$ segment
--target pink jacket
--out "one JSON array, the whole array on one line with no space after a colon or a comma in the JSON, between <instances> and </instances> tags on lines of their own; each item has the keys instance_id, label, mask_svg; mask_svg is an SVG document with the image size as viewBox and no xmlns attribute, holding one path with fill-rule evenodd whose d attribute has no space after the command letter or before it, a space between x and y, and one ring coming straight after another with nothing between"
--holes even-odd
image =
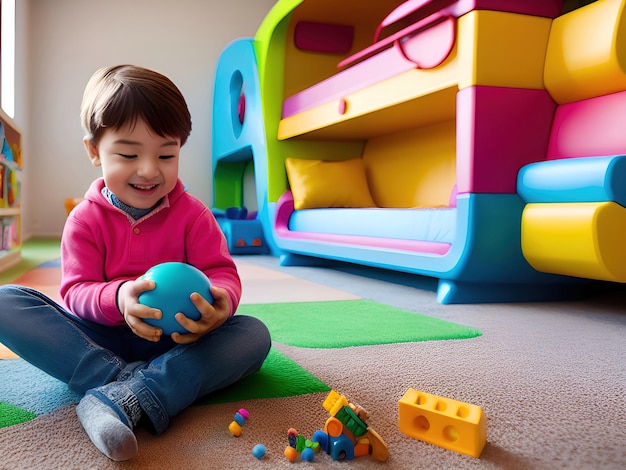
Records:
<instances>
[{"instance_id":1,"label":"pink jacket","mask_svg":"<svg viewBox=\"0 0 626 470\"><path fill-rule=\"evenodd\" d=\"M186 262L202 270L209 278L212 284L228 291L231 303L231 316L236 311L241 295L241 283L235 266L220 228L210 211L203 203L186 192L180 180L175 188L153 212L136 221L107 201L101 193L104 183L102 178L92 183L83 201L72 210L65 224L61 244L62 266L61 296L69 310L79 317L104 325L123 325L124 321L116 303L117 290L124 281L135 279L156 264L168 261Z\"/></svg>"}]
</instances>

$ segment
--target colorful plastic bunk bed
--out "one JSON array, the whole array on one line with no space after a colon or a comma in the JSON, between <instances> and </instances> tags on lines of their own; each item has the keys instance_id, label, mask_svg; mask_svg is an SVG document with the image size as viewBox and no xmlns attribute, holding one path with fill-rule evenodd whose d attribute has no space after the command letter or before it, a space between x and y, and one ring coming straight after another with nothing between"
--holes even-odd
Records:
<instances>
[{"instance_id":1,"label":"colorful plastic bunk bed","mask_svg":"<svg viewBox=\"0 0 626 470\"><path fill-rule=\"evenodd\" d=\"M552 126L546 161L534 163L522 168L518 178L518 192L527 203L522 218L522 251L533 267L540 271L615 282L626 282L626 251L624 243L626 226L626 0L599 0L554 20L548 45L544 78L546 89L558 104Z\"/></svg>"},{"instance_id":2,"label":"colorful plastic bunk bed","mask_svg":"<svg viewBox=\"0 0 626 470\"><path fill-rule=\"evenodd\" d=\"M557 102L544 85L544 65L549 59L553 19L560 16L563 0L424 0L363 2L356 0L279 0L260 26L255 37L236 40L223 51L216 70L213 117L213 167L216 209L242 205L245 175L253 173L257 217L268 251L281 257L281 264L307 264L316 260L336 260L438 279L437 300L442 303L459 303L553 299L571 296L584 281L553 268L544 254L535 254L525 246L542 222L532 223L532 196L518 194L518 173L523 166L547 160Z\"/></svg>"}]
</instances>

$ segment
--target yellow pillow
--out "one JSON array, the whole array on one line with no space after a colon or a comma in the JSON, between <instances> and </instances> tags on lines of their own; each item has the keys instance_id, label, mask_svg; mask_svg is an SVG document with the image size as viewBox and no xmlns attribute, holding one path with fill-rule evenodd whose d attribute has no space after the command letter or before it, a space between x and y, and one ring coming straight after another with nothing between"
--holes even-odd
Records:
<instances>
[{"instance_id":1,"label":"yellow pillow","mask_svg":"<svg viewBox=\"0 0 626 470\"><path fill-rule=\"evenodd\" d=\"M317 208L340 207L358 208L369 207L376 207L369 190L362 159L359 158L341 161L330 161L287 158L286 163L287 174L294 200L294 206L295 210Z\"/></svg>"}]
</instances>

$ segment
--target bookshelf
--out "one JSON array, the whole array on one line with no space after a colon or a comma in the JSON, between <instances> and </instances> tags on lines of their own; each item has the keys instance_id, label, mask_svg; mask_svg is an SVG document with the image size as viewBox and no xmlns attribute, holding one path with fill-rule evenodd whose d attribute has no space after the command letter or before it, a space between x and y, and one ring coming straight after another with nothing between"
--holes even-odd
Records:
<instances>
[{"instance_id":1,"label":"bookshelf","mask_svg":"<svg viewBox=\"0 0 626 470\"><path fill-rule=\"evenodd\" d=\"M21 258L22 239L21 234L21 207L20 202L22 159L21 151L22 147L22 134L19 128L11 118L0 108L0 247L0 272L17 263Z\"/></svg>"}]
</instances>

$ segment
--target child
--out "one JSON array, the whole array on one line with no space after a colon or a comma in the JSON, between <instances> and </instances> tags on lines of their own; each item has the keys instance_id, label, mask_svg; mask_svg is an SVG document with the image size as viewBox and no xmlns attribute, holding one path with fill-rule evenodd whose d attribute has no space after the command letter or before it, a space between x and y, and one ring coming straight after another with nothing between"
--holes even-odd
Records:
<instances>
[{"instance_id":1,"label":"child","mask_svg":"<svg viewBox=\"0 0 626 470\"><path fill-rule=\"evenodd\" d=\"M79 420L96 448L115 461L131 459L138 451L133 428L141 423L158 435L167 429L171 418L202 396L229 385L261 368L272 344L266 326L255 318L240 315L234 316L241 296L240 279L219 227L208 208L186 192L178 177L179 153L191 130L190 114L181 92L167 77L153 71L128 64L101 69L91 77L84 92L81 114L86 151L93 165L101 169L103 177L93 182L82 202L74 208L67 220L61 242L62 264L61 294L66 306L61 306L35 290L19 286L0 286L0 341L24 359L67 384L71 390L83 395L76 409ZM175 318L190 333L166 335L142 319L161 317L161 311L138 304L139 293L154 288L154 281L136 279L152 266L165 261L187 262L202 270L211 279L212 304L195 292L190 298L202 316L196 322L178 313Z\"/></svg>"}]
</instances>

